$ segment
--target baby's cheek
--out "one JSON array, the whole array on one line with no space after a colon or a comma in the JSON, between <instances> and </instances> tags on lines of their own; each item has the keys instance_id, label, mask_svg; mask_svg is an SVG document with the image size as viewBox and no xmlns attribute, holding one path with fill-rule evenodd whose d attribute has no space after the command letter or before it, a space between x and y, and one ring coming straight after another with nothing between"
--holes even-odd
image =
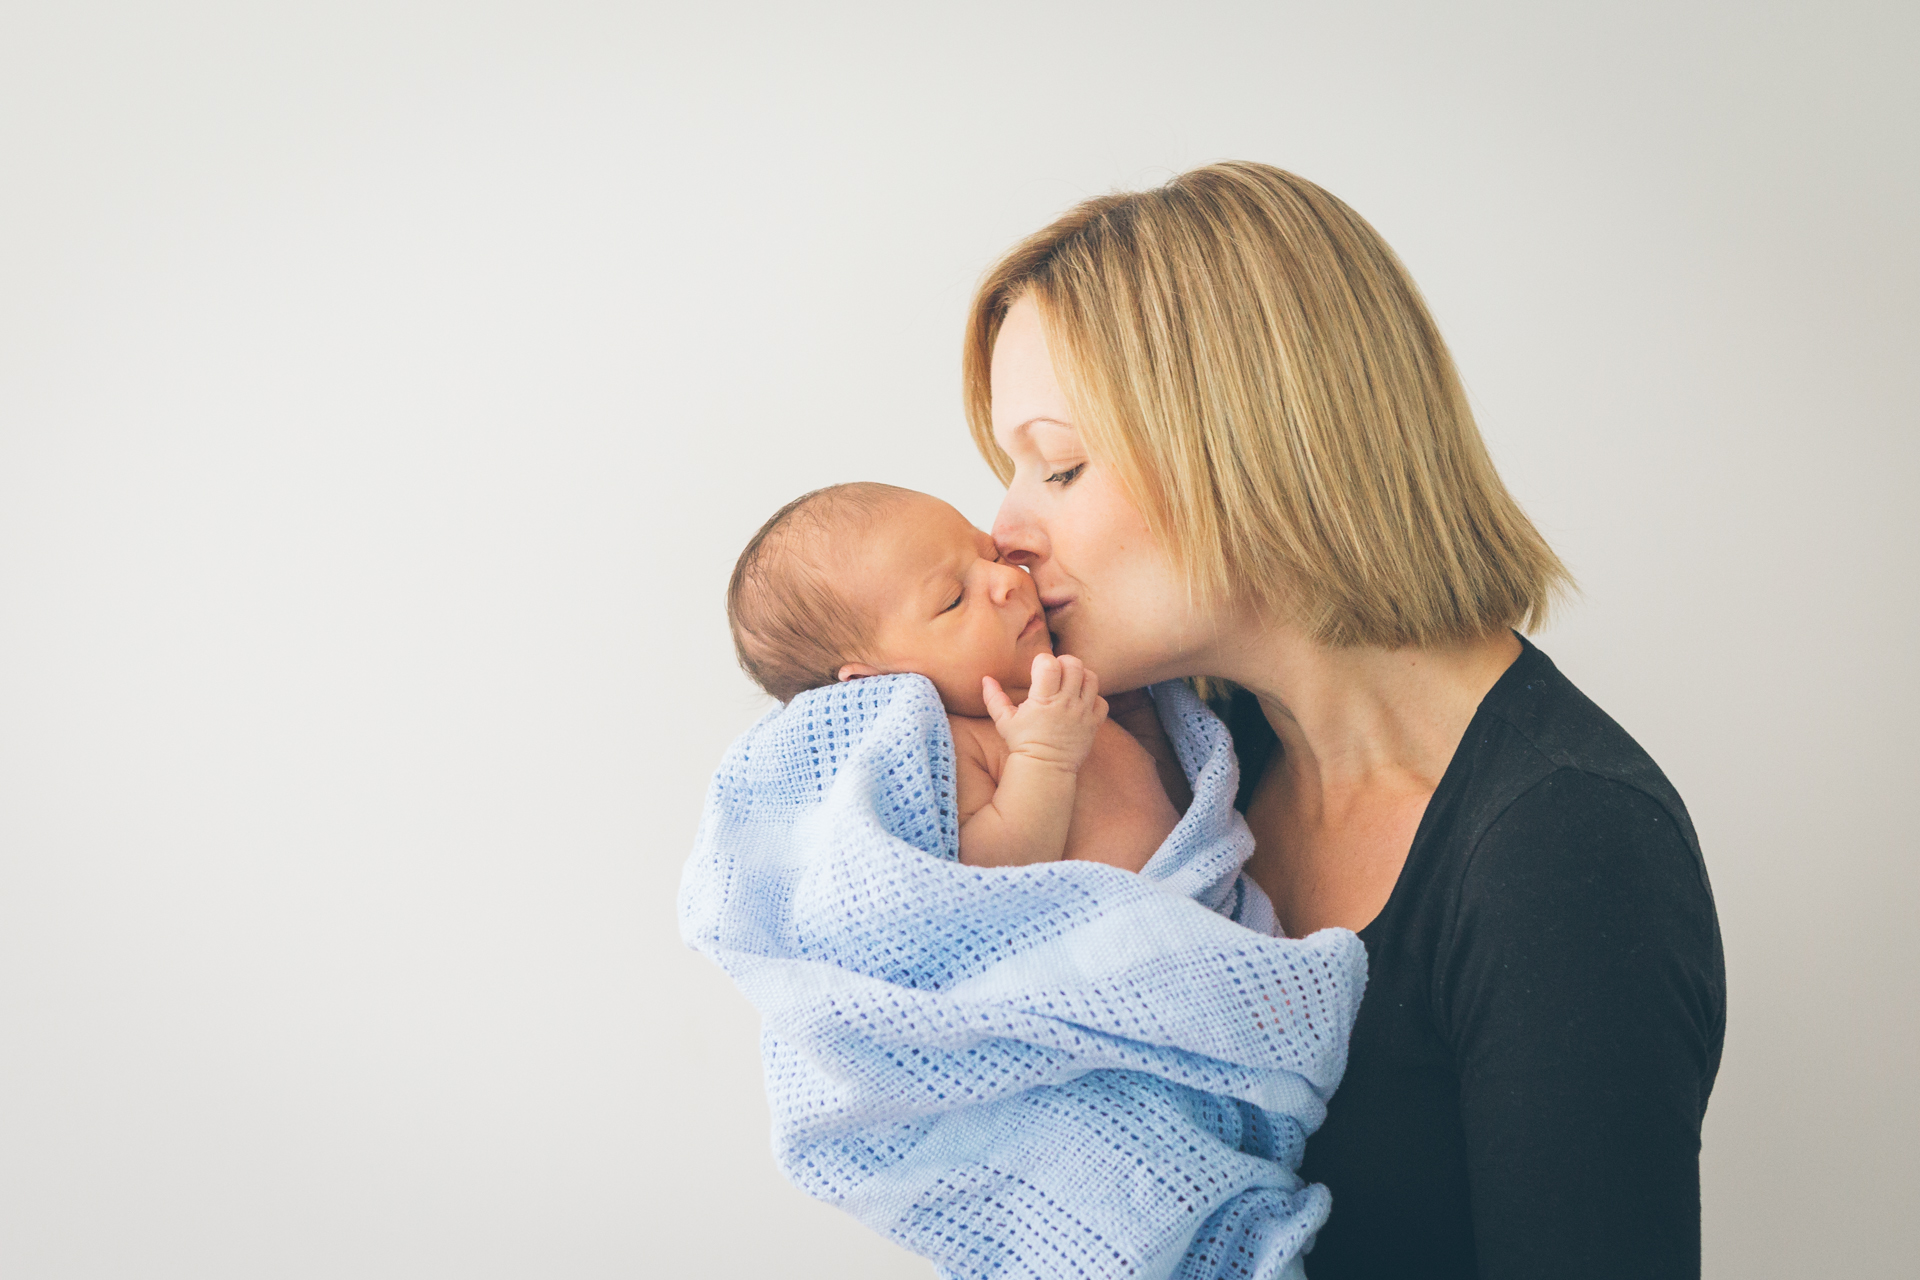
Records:
<instances>
[{"instance_id":1,"label":"baby's cheek","mask_svg":"<svg viewBox=\"0 0 1920 1280\"><path fill-rule=\"evenodd\" d=\"M992 672L1004 684L1015 683L1024 688L1030 683L1033 659L1039 654L1051 650L1028 646L1021 646L1010 652L1001 652Z\"/></svg>"}]
</instances>

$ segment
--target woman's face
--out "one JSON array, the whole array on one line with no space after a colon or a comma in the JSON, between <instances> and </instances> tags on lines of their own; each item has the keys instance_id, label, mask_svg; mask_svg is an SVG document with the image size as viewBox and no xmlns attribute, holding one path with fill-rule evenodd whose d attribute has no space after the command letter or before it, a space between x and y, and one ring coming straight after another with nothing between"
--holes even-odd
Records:
<instances>
[{"instance_id":1,"label":"woman's face","mask_svg":"<svg viewBox=\"0 0 1920 1280\"><path fill-rule=\"evenodd\" d=\"M1003 558L1030 570L1059 653L1078 655L1099 677L1103 689L1121 692L1172 677L1197 673L1195 641L1205 630L1189 604L1187 589L1110 471L1087 452L1049 358L1036 304L1026 297L1011 307L997 338L990 368L994 438L1013 460L1016 468L991 532Z\"/></svg>"}]
</instances>

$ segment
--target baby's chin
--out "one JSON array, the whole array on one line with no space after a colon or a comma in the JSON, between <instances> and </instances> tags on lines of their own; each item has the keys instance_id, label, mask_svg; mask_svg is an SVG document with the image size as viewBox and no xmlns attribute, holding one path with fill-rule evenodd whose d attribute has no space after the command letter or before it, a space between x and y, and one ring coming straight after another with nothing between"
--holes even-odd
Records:
<instances>
[{"instance_id":1,"label":"baby's chin","mask_svg":"<svg viewBox=\"0 0 1920 1280\"><path fill-rule=\"evenodd\" d=\"M976 679L972 684L970 693L956 689L951 695L943 695L943 701L951 713L980 718L990 718L980 681ZM1029 681L1024 675L1017 685L1000 680L1002 690L1016 706L1025 700L1029 692Z\"/></svg>"},{"instance_id":2,"label":"baby's chin","mask_svg":"<svg viewBox=\"0 0 1920 1280\"><path fill-rule=\"evenodd\" d=\"M1017 682L1010 682L1007 677L1011 673L1000 671L985 671L951 680L935 680L945 706L950 714L978 718L990 718L983 692L983 677L991 676L999 682L1003 691L1014 704L1018 705L1026 699L1030 688L1028 671L1021 670Z\"/></svg>"},{"instance_id":3,"label":"baby's chin","mask_svg":"<svg viewBox=\"0 0 1920 1280\"><path fill-rule=\"evenodd\" d=\"M926 671L935 682L950 713L983 718L988 717L981 684L985 677L993 677L1016 706L1024 701L1030 689L1031 670L1034 657L1042 653L1053 654L1051 639L1043 629L1036 644L1033 640L1022 642L1008 659L995 665L998 669L982 669L955 675L949 667L945 672Z\"/></svg>"}]
</instances>

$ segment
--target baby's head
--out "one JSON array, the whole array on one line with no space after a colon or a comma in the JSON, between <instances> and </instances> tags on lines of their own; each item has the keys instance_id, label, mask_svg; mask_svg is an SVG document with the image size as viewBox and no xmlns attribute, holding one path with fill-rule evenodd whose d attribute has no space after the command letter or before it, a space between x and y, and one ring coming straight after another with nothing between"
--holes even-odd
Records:
<instances>
[{"instance_id":1,"label":"baby's head","mask_svg":"<svg viewBox=\"0 0 1920 1280\"><path fill-rule=\"evenodd\" d=\"M1017 703L1027 691L1034 656L1053 649L1036 588L1026 571L1000 560L991 536L972 527L951 505L925 494L880 484L850 483L814 491L784 506L754 535L736 564L728 589L728 615L741 665L758 684L783 702L806 690L858 676L911 671L931 678L950 712L983 717L982 677L992 676Z\"/></svg>"}]
</instances>

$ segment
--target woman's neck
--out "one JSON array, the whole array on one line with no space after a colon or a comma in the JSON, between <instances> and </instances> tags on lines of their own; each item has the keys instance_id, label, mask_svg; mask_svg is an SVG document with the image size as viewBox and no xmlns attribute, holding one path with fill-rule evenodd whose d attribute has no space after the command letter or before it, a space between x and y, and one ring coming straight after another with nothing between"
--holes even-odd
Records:
<instances>
[{"instance_id":1,"label":"woman's neck","mask_svg":"<svg viewBox=\"0 0 1920 1280\"><path fill-rule=\"evenodd\" d=\"M1437 786L1482 698L1522 651L1518 639L1507 630L1464 645L1422 649L1334 648L1319 644L1287 625L1268 625L1233 645L1217 673L1254 693L1281 742L1289 789L1301 798L1317 792L1328 800L1385 786L1429 793Z\"/></svg>"}]
</instances>

